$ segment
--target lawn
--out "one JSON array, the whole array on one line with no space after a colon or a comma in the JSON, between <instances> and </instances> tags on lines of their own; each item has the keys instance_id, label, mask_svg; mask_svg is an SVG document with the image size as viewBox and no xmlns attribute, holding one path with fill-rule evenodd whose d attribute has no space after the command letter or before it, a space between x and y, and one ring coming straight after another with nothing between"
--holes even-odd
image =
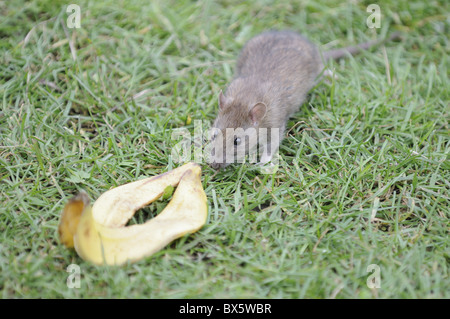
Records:
<instances>
[{"instance_id":1,"label":"lawn","mask_svg":"<svg viewBox=\"0 0 450 319\"><path fill-rule=\"evenodd\" d=\"M77 1L81 11L80 28L69 28L66 1L13 1L0 1L0 292L2 298L449 298L449 224L450 184L449 83L450 19L447 1L382 1L380 28L370 29L366 23L370 1L184 1ZM170 154L179 141L171 134L182 127L194 134L194 123L211 124L217 112L217 96L232 78L237 54L247 40L266 29L291 29L302 33L324 49L337 48L401 32L404 39L329 65L338 77L319 83L289 123L281 148L279 168L271 174L264 174L256 165L238 164L217 172L202 162L202 181L208 200L209 219L200 231L175 241L151 257L120 267L93 266L59 243L57 229L61 211L70 197L84 189L93 200L112 187L168 171L181 165ZM80 288L71 288L66 284L71 263L80 266ZM164 201L140 211L132 222L138 223L154 216ZM375 275L379 280L379 289L366 284Z\"/></svg>"}]
</instances>

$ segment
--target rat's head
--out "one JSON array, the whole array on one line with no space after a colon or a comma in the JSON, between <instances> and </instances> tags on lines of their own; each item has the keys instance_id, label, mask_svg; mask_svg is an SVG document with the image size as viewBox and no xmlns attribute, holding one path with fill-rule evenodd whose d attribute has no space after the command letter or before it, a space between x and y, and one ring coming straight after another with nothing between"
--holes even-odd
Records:
<instances>
[{"instance_id":1,"label":"rat's head","mask_svg":"<svg viewBox=\"0 0 450 319\"><path fill-rule=\"evenodd\" d=\"M211 150L210 165L214 168L221 168L236 162L241 162L248 153L255 151L258 139L258 129L266 113L267 107L263 102L252 102L248 100L248 97L234 96L230 94L225 95L220 91L219 98L219 113L213 125L210 144Z\"/></svg>"}]
</instances>

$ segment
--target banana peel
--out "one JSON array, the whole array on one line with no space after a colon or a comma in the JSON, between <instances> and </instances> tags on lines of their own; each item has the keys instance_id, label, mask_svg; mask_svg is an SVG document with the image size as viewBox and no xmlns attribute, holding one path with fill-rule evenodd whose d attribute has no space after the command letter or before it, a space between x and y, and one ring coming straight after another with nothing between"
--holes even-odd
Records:
<instances>
[{"instance_id":1,"label":"banana peel","mask_svg":"<svg viewBox=\"0 0 450 319\"><path fill-rule=\"evenodd\" d=\"M189 233L197 232L205 223L207 216L207 203L206 196L201 183L201 167L197 164L189 163L169 172L120 186L103 193L91 207L85 193L81 193L68 202L63 212L59 227L60 241L68 247L72 244L80 257L97 265L119 265L129 262L135 262L160 250L172 241ZM160 214L143 224L124 226L137 210L147 205L160 197L168 186L177 187L171 200ZM78 217L78 224L74 227L75 222Z\"/></svg>"},{"instance_id":2,"label":"banana peel","mask_svg":"<svg viewBox=\"0 0 450 319\"><path fill-rule=\"evenodd\" d=\"M80 192L79 194L70 199L68 203L65 205L60 221L58 229L60 240L66 247L70 248L74 248L74 242L73 237L76 233L80 218L82 214L84 207L88 205L90 201L88 195L84 192Z\"/></svg>"}]
</instances>

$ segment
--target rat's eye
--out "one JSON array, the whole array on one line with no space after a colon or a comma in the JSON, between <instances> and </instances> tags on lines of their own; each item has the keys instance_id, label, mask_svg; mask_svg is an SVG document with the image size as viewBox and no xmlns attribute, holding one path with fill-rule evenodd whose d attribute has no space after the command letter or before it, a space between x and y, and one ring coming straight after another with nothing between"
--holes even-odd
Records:
<instances>
[{"instance_id":1,"label":"rat's eye","mask_svg":"<svg viewBox=\"0 0 450 319\"><path fill-rule=\"evenodd\" d=\"M240 144L241 140L239 137L236 137L234 140L234 145L236 146Z\"/></svg>"}]
</instances>

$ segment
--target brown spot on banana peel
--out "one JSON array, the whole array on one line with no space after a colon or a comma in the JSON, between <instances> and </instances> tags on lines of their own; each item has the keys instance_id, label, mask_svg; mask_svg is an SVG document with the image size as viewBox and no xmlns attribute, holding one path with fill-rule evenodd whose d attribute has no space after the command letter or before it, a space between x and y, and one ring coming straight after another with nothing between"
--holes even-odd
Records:
<instances>
[{"instance_id":1,"label":"brown spot on banana peel","mask_svg":"<svg viewBox=\"0 0 450 319\"><path fill-rule=\"evenodd\" d=\"M149 183L153 181L161 178L167 175L170 172L167 172L163 173L159 175L155 176L151 178L147 181L144 183L142 184L144 185Z\"/></svg>"},{"instance_id":2,"label":"brown spot on banana peel","mask_svg":"<svg viewBox=\"0 0 450 319\"><path fill-rule=\"evenodd\" d=\"M75 196L71 198L65 206L63 210L58 228L58 233L60 240L62 244L69 248L73 248L74 246L73 237L76 232L79 222L81 216L84 209L90 202L88 195L83 191L82 191Z\"/></svg>"},{"instance_id":3,"label":"brown spot on banana peel","mask_svg":"<svg viewBox=\"0 0 450 319\"><path fill-rule=\"evenodd\" d=\"M167 175L172 172L169 171L153 177L151 178L142 185L144 185L148 183L161 178ZM181 179L186 173L188 171L192 169L188 169L181 177L175 185L172 186L174 186L178 185L178 184ZM193 163L191 164L195 167L199 167L201 166L197 163Z\"/></svg>"}]
</instances>

